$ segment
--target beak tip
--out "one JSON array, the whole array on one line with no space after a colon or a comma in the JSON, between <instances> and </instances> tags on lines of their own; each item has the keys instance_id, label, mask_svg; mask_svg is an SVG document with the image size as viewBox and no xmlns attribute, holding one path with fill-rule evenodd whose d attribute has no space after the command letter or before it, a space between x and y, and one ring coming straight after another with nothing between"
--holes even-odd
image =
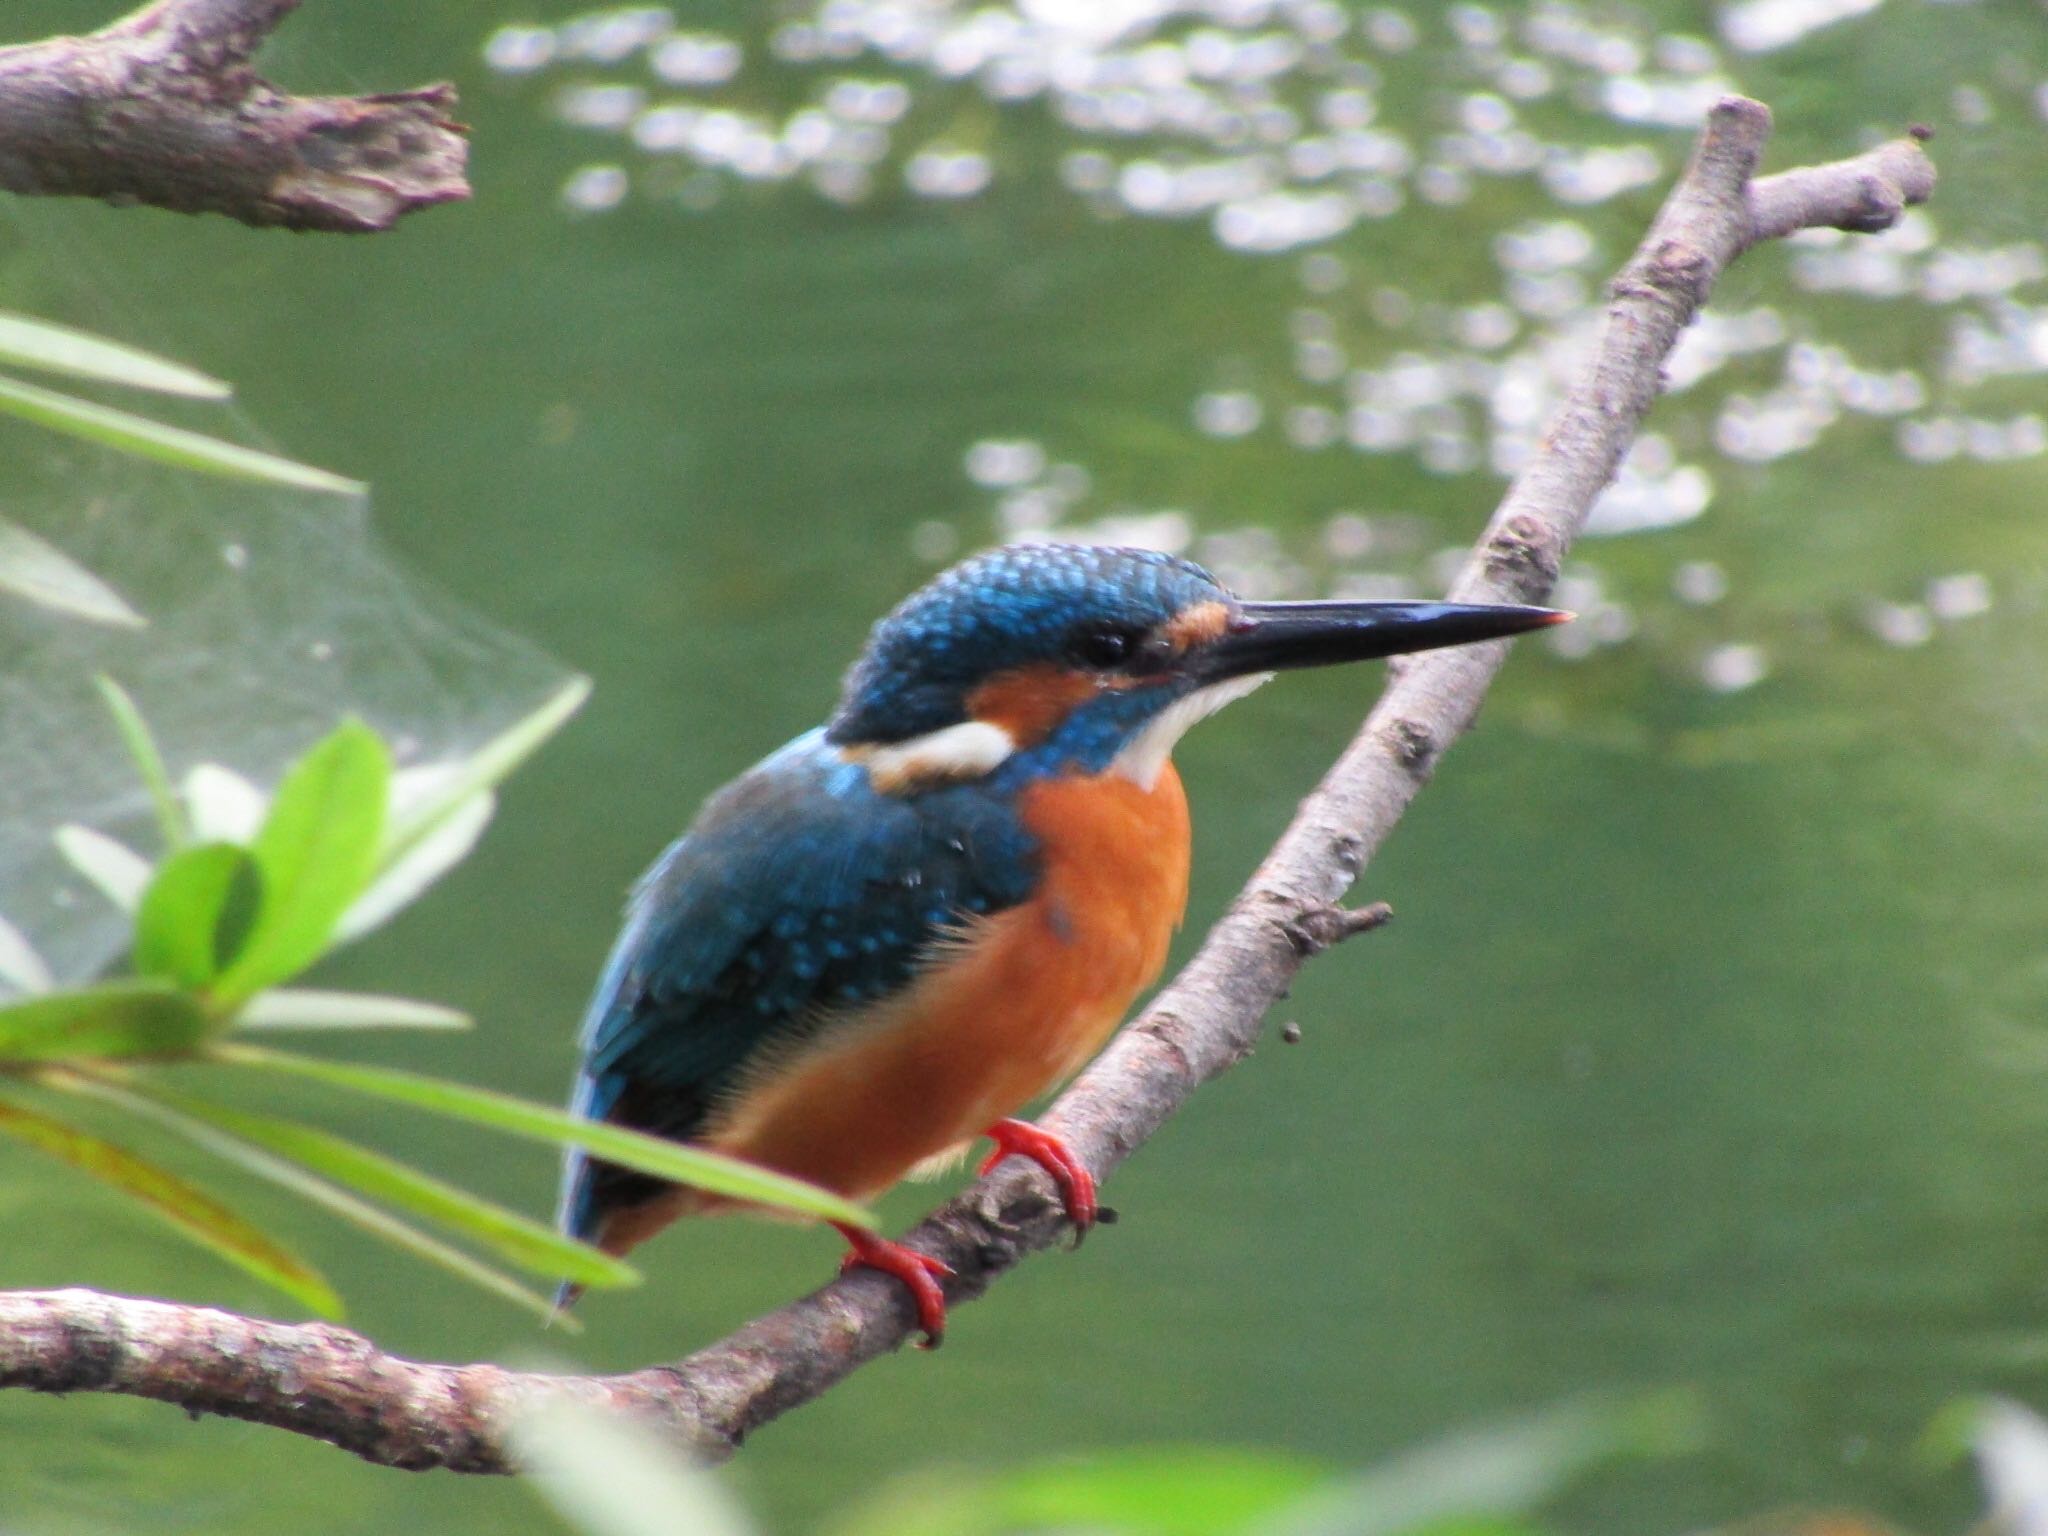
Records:
<instances>
[{"instance_id":1,"label":"beak tip","mask_svg":"<svg viewBox=\"0 0 2048 1536\"><path fill-rule=\"evenodd\" d=\"M1571 621L1575 613L1532 605L1443 601L1328 600L1300 602L1246 602L1229 630L1207 647L1203 663L1214 678L1381 658L1453 646L1496 641Z\"/></svg>"}]
</instances>

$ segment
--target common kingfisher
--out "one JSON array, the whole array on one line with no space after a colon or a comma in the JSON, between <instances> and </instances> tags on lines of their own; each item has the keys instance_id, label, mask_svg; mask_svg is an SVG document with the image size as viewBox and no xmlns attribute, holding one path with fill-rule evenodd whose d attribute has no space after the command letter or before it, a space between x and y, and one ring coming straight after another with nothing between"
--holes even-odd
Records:
<instances>
[{"instance_id":1,"label":"common kingfisher","mask_svg":"<svg viewBox=\"0 0 2048 1536\"><path fill-rule=\"evenodd\" d=\"M983 1171L1013 1153L1047 1169L1078 1232L1097 1214L1092 1176L1056 1137L1012 1116L1086 1063L1161 969L1189 892L1190 816L1169 753L1189 726L1283 671L1510 636L1566 617L1546 608L1425 602L1240 600L1198 565L1156 551L1064 544L999 547L946 570L875 625L828 723L793 740L712 796L689 829L641 878L582 1025L574 1112L717 1150L866 1202L906 1177L950 1166L979 1135L996 1143ZM558 1218L561 1229L618 1256L680 1217L734 1203L575 1153L566 1158ZM908 1285L928 1344L944 1332L943 1263L907 1246L842 1225L853 1264L883 1270Z\"/></svg>"}]
</instances>

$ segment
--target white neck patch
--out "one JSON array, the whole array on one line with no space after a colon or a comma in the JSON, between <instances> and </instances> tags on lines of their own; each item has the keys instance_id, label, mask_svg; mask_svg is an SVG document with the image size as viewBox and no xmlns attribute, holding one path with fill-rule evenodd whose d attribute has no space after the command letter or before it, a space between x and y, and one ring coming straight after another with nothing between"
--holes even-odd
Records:
<instances>
[{"instance_id":1,"label":"white neck patch","mask_svg":"<svg viewBox=\"0 0 2048 1536\"><path fill-rule=\"evenodd\" d=\"M1164 709L1133 738L1112 761L1111 768L1149 791L1156 783L1180 737L1196 723L1269 681L1273 675L1270 671L1227 680L1196 691Z\"/></svg>"},{"instance_id":2,"label":"white neck patch","mask_svg":"<svg viewBox=\"0 0 2048 1536\"><path fill-rule=\"evenodd\" d=\"M936 783L978 779L989 774L1015 751L1015 741L1001 725L982 721L966 721L900 742L848 753L866 764L873 787L883 793L902 793Z\"/></svg>"}]
</instances>

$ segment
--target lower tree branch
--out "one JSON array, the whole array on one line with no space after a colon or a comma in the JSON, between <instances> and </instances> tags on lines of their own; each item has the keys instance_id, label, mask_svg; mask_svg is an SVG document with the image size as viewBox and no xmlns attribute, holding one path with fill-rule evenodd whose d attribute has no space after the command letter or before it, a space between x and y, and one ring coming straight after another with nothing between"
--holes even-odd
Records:
<instances>
[{"instance_id":1,"label":"lower tree branch","mask_svg":"<svg viewBox=\"0 0 2048 1536\"><path fill-rule=\"evenodd\" d=\"M253 71L255 51L299 0L158 0L97 33L0 48L0 188L24 195L86 196L192 213L221 213L253 225L344 232L385 231L407 212L467 197L465 131L449 117L457 100L450 84L351 98L283 95Z\"/></svg>"},{"instance_id":2,"label":"lower tree branch","mask_svg":"<svg viewBox=\"0 0 2048 1536\"><path fill-rule=\"evenodd\" d=\"M338 1327L268 1323L201 1308L70 1291L0 1295L0 1386L117 1392L261 1422L329 1441L373 1461L401 1467L508 1472L503 1428L526 1394L560 1391L648 1417L709 1458L725 1457L757 1426L821 1394L864 1362L900 1347L917 1327L909 1300L897 1283L859 1269L679 1362L612 1377L555 1377L402 1361ZM1267 1012L1309 956L1382 918L1384 909L1349 913L1335 906L1474 714L1508 647L1497 642L1406 657L1360 731L1186 968L1056 1104L1047 1120L1100 1179L1114 1170L1203 1084L1251 1052ZM1935 170L1914 138L1841 162L1752 180L1771 122L1762 104L1731 96L1714 107L1691 161L1638 250L1613 283L1604 330L1534 456L1510 489L1449 595L1460 601L1539 602L1661 388L1662 363L1726 266L1752 244L1810 226L1879 230L1932 193ZM908 1240L954 1267L949 1302L972 1299L1028 1253L1053 1245L1065 1228L1050 1183L1013 1160L926 1219Z\"/></svg>"}]
</instances>

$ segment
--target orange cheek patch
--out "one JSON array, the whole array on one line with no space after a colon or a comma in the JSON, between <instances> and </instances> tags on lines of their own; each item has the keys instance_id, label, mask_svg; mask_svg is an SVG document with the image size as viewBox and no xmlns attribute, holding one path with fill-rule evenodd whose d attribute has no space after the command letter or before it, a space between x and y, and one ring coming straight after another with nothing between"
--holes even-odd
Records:
<instances>
[{"instance_id":1,"label":"orange cheek patch","mask_svg":"<svg viewBox=\"0 0 2048 1536\"><path fill-rule=\"evenodd\" d=\"M1184 653L1192 648L1220 638L1228 628L1230 615L1226 603L1212 600L1184 609L1165 625L1164 634L1177 653Z\"/></svg>"},{"instance_id":2,"label":"orange cheek patch","mask_svg":"<svg viewBox=\"0 0 2048 1536\"><path fill-rule=\"evenodd\" d=\"M1076 706L1097 694L1100 683L1088 674L1043 663L999 673L968 695L967 704L970 718L1001 726L1021 748L1044 740Z\"/></svg>"}]
</instances>

